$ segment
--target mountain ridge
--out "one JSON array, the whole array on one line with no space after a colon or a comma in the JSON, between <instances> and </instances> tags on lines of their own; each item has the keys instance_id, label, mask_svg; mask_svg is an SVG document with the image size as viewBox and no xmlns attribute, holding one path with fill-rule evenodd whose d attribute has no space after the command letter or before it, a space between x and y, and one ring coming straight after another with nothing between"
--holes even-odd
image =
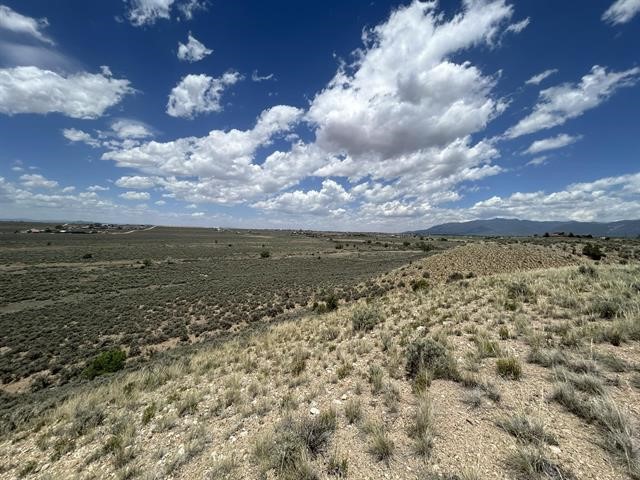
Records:
<instances>
[{"instance_id":1,"label":"mountain ridge","mask_svg":"<svg viewBox=\"0 0 640 480\"><path fill-rule=\"evenodd\" d=\"M494 236L523 236L544 235L544 233L564 232L565 234L622 237L634 237L640 235L640 219L634 220L624 220L612 222L549 221L540 221L503 218L494 218L483 220L475 220L464 222L452 222L436 225L430 228L417 230L405 233L425 235Z\"/></svg>"}]
</instances>

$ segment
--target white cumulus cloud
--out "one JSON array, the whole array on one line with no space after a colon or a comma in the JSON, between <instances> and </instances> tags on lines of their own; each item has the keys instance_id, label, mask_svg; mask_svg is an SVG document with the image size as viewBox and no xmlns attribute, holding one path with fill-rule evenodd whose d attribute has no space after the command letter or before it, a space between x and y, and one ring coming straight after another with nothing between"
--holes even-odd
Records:
<instances>
[{"instance_id":1,"label":"white cumulus cloud","mask_svg":"<svg viewBox=\"0 0 640 480\"><path fill-rule=\"evenodd\" d=\"M20 176L20 180L23 186L27 188L42 188L49 189L54 188L58 186L58 181L50 180L39 174L25 174Z\"/></svg>"},{"instance_id":2,"label":"white cumulus cloud","mask_svg":"<svg viewBox=\"0 0 640 480\"><path fill-rule=\"evenodd\" d=\"M287 213L298 214L302 213L307 214L325 214L337 209L345 203L350 201L352 197L340 184L331 179L327 179L323 181L321 190L310 190L305 192L298 190L291 192L287 192L265 201L256 202L253 206L258 209L283 211Z\"/></svg>"},{"instance_id":3,"label":"white cumulus cloud","mask_svg":"<svg viewBox=\"0 0 640 480\"><path fill-rule=\"evenodd\" d=\"M198 114L217 112L221 111L223 108L220 102L223 93L225 89L239 81L242 77L238 72L230 71L217 78L212 77L202 74L190 74L184 77L172 90L169 96L166 112L169 115L175 117L192 118Z\"/></svg>"},{"instance_id":4,"label":"white cumulus cloud","mask_svg":"<svg viewBox=\"0 0 640 480\"><path fill-rule=\"evenodd\" d=\"M203 0L185 0L181 1L173 0L124 0L126 5L126 16L132 25L137 26L153 25L159 19L168 20L172 18L172 10L176 5L185 20L191 20L195 11L205 9L207 2Z\"/></svg>"},{"instance_id":5,"label":"white cumulus cloud","mask_svg":"<svg viewBox=\"0 0 640 480\"><path fill-rule=\"evenodd\" d=\"M131 200L140 201L149 200L151 195L147 192L127 191L118 196L126 200Z\"/></svg>"},{"instance_id":6,"label":"white cumulus cloud","mask_svg":"<svg viewBox=\"0 0 640 480\"><path fill-rule=\"evenodd\" d=\"M124 176L115 181L116 186L123 188L130 189L139 189L144 190L152 187L157 183L153 178L141 176Z\"/></svg>"},{"instance_id":7,"label":"white cumulus cloud","mask_svg":"<svg viewBox=\"0 0 640 480\"><path fill-rule=\"evenodd\" d=\"M73 128L66 129L62 129L62 133L65 138L71 142L75 143L79 142L84 143L95 148L99 147L101 144L98 140L92 137L91 134L81 130Z\"/></svg>"},{"instance_id":8,"label":"white cumulus cloud","mask_svg":"<svg viewBox=\"0 0 640 480\"><path fill-rule=\"evenodd\" d=\"M183 61L196 62L201 60L212 53L214 51L205 47L204 44L199 41L189 33L188 38L188 42L185 44L179 42L177 54L178 58Z\"/></svg>"},{"instance_id":9,"label":"white cumulus cloud","mask_svg":"<svg viewBox=\"0 0 640 480\"><path fill-rule=\"evenodd\" d=\"M0 68L0 113L11 115L26 113L46 114L51 113L59 113L73 118L86 119L94 119L103 115L107 109L119 103L126 95L134 92L128 80L114 78L103 74L79 73L66 75L32 66Z\"/></svg>"},{"instance_id":10,"label":"white cumulus cloud","mask_svg":"<svg viewBox=\"0 0 640 480\"><path fill-rule=\"evenodd\" d=\"M129 119L119 119L110 124L111 130L115 136L121 139L140 139L154 136L153 132L145 123Z\"/></svg>"}]
</instances>

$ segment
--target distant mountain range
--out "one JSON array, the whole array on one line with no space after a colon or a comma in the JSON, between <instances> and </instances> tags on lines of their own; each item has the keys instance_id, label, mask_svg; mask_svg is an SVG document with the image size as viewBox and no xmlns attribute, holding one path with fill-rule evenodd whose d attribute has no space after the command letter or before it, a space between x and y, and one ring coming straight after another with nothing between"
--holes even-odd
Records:
<instances>
[{"instance_id":1,"label":"distant mountain range","mask_svg":"<svg viewBox=\"0 0 640 480\"><path fill-rule=\"evenodd\" d=\"M640 220L626 220L607 223L569 221L571 222L541 221L536 221L500 218L494 219L447 223L431 227L427 229L409 232L420 235L453 235L468 236L472 235L487 236L525 236L542 235L546 232L551 234L557 232L572 233L576 235L585 235L619 237L634 237L640 235Z\"/></svg>"}]
</instances>

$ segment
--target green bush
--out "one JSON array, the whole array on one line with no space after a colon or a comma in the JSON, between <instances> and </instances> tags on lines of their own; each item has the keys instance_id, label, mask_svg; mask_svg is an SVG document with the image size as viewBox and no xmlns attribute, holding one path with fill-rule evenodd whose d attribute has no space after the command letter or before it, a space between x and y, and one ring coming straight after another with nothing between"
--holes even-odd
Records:
<instances>
[{"instance_id":1,"label":"green bush","mask_svg":"<svg viewBox=\"0 0 640 480\"><path fill-rule=\"evenodd\" d=\"M601 250L599 245L591 243L588 243L583 247L582 254L592 259L597 261L606 256Z\"/></svg>"},{"instance_id":2,"label":"green bush","mask_svg":"<svg viewBox=\"0 0 640 480\"><path fill-rule=\"evenodd\" d=\"M330 294L325 300L325 304L328 311L332 311L337 309L338 307L338 299L334 294Z\"/></svg>"},{"instance_id":3,"label":"green bush","mask_svg":"<svg viewBox=\"0 0 640 480\"><path fill-rule=\"evenodd\" d=\"M447 279L447 283L451 283L456 282L460 280L464 279L464 275L462 273L458 272L454 272L450 274Z\"/></svg>"},{"instance_id":4,"label":"green bush","mask_svg":"<svg viewBox=\"0 0 640 480\"><path fill-rule=\"evenodd\" d=\"M497 359L496 364L496 369L498 374L504 378L516 380L520 379L522 375L522 367L519 360L514 357L506 357Z\"/></svg>"},{"instance_id":5,"label":"green bush","mask_svg":"<svg viewBox=\"0 0 640 480\"><path fill-rule=\"evenodd\" d=\"M362 306L355 309L352 315L352 327L354 331L370 331L380 322L382 318L379 310L371 306Z\"/></svg>"},{"instance_id":6,"label":"green bush","mask_svg":"<svg viewBox=\"0 0 640 480\"><path fill-rule=\"evenodd\" d=\"M533 293L529 286L525 283L521 282L515 282L508 285L507 290L507 295L509 299L515 300L528 301L533 297Z\"/></svg>"},{"instance_id":7,"label":"green bush","mask_svg":"<svg viewBox=\"0 0 640 480\"><path fill-rule=\"evenodd\" d=\"M456 380L460 377L455 360L445 346L438 342L430 338L422 338L414 341L408 345L406 352L406 374L408 378L415 379L421 370L428 370L432 375L432 379L447 379Z\"/></svg>"},{"instance_id":8,"label":"green bush","mask_svg":"<svg viewBox=\"0 0 640 480\"><path fill-rule=\"evenodd\" d=\"M433 244L422 242L421 241L418 245L418 246L422 251L427 252L431 251L432 250L436 248L432 245Z\"/></svg>"},{"instance_id":9,"label":"green bush","mask_svg":"<svg viewBox=\"0 0 640 480\"><path fill-rule=\"evenodd\" d=\"M83 373L87 378L92 379L98 376L115 372L122 369L124 366L126 358L126 353L118 348L108 350L101 353L96 357L92 361Z\"/></svg>"},{"instance_id":10,"label":"green bush","mask_svg":"<svg viewBox=\"0 0 640 480\"><path fill-rule=\"evenodd\" d=\"M410 284L411 284L411 287L414 292L421 290L427 290L429 285L429 283L424 279L418 279L416 280L412 280Z\"/></svg>"}]
</instances>

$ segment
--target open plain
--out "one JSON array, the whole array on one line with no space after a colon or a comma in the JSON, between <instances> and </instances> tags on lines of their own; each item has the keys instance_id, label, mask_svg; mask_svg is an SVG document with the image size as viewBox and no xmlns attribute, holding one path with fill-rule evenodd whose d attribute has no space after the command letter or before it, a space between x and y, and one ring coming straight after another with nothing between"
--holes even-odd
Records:
<instances>
[{"instance_id":1,"label":"open plain","mask_svg":"<svg viewBox=\"0 0 640 480\"><path fill-rule=\"evenodd\" d=\"M8 478L272 478L295 479L334 478L496 479L500 478L595 479L640 478L637 420L640 416L640 244L635 240L431 238L298 232L157 229L124 236L3 235L3 328L4 408L1 476ZM89 380L85 374L96 354L115 347L128 355L123 370ZM61 365L77 374L64 377L40 361L56 362L68 344L70 353ZM44 339L33 355L19 346L31 344L23 333L28 318L32 336ZM596 245L604 256L597 262L582 253L585 245ZM32 282L27 290L35 296L20 298L18 282ZM62 322L64 309L74 314Z\"/></svg>"}]
</instances>

